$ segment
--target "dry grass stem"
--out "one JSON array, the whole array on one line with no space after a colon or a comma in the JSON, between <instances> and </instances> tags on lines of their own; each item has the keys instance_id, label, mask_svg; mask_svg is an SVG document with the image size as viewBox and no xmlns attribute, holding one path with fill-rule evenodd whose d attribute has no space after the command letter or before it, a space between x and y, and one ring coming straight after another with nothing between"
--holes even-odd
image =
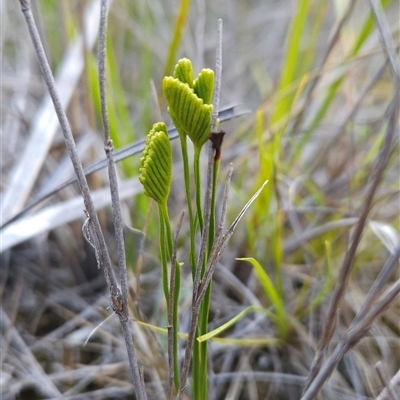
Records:
<instances>
[{"instance_id":1,"label":"dry grass stem","mask_svg":"<svg viewBox=\"0 0 400 400\"><path fill-rule=\"evenodd\" d=\"M129 318L128 299L128 282L126 265L124 235L116 170L113 154L113 145L110 136L110 126L108 116L106 89L106 46L107 26L108 0L102 0L101 5L101 11L99 41L99 52L98 56L100 97L101 109L104 130L105 150L108 161L108 169L112 202L113 217L115 233L115 238L117 247L119 274L121 287L121 294L117 297L112 297L113 308L119 318L122 328L128 355L132 379L135 388L135 392L138 399L143 400L147 399L144 383L141 378L138 364L133 343L131 326ZM110 287L110 294L112 292Z\"/></svg>"},{"instance_id":2,"label":"dry grass stem","mask_svg":"<svg viewBox=\"0 0 400 400\"><path fill-rule=\"evenodd\" d=\"M377 0L341 2L256 0L251 2L195 2L188 0L139 3L101 0L51 2L22 0L3 4L0 140L1 157L0 274L1 399L120 399L205 400L243 399L394 400L400 392L399 350L400 166L400 87L398 7L396 0ZM214 94L203 99L213 104L209 139L201 153L187 141L184 168L178 137L162 91L164 76L183 56L192 62L193 72L214 68ZM160 246L157 210L138 179L140 160L149 130L158 121L166 122L172 153L172 176L163 226L168 232L167 248ZM211 88L207 70L193 84L194 93L200 98ZM191 72L182 70L182 78L191 84ZM190 219L181 216L182 209L191 209Z\"/></svg>"},{"instance_id":3,"label":"dry grass stem","mask_svg":"<svg viewBox=\"0 0 400 400\"><path fill-rule=\"evenodd\" d=\"M400 292L400 280L398 280L375 307L364 317L362 321L349 328L343 339L338 344L333 351L322 364L320 369L310 384L302 395L301 400L311 400L315 398L325 382L330 376L334 369L343 358L345 354L359 342L366 335L375 319L389 306Z\"/></svg>"},{"instance_id":4,"label":"dry grass stem","mask_svg":"<svg viewBox=\"0 0 400 400\"><path fill-rule=\"evenodd\" d=\"M384 370L383 366L381 362L378 362L375 366L375 367L380 378L387 392L388 396L390 400L397 400L399 399L396 395L395 393L390 386L388 378Z\"/></svg>"},{"instance_id":5,"label":"dry grass stem","mask_svg":"<svg viewBox=\"0 0 400 400\"><path fill-rule=\"evenodd\" d=\"M397 372L387 384L387 385L384 389L379 395L376 399L377 400L383 400L387 398L390 394L390 393L394 391L396 387L400 386L400 368ZM394 398L397 400L395 396Z\"/></svg>"},{"instance_id":6,"label":"dry grass stem","mask_svg":"<svg viewBox=\"0 0 400 400\"><path fill-rule=\"evenodd\" d=\"M324 355L334 333L334 329L336 322L336 316L345 292L354 261L355 255L360 242L366 221L371 208L372 202L384 172L387 166L391 152L399 117L400 99L400 94L399 85L396 79L394 97L389 108L391 112L387 129L382 148L371 173L366 198L360 213L360 216L351 239L351 243L343 262L337 284L333 293L329 310L320 343L316 354L305 386L304 393L308 392L308 388L318 373L323 362Z\"/></svg>"},{"instance_id":7,"label":"dry grass stem","mask_svg":"<svg viewBox=\"0 0 400 400\"><path fill-rule=\"evenodd\" d=\"M45 158L58 129L59 123L56 116L53 111L53 106L51 96L45 96L38 111L31 127L31 134L23 154L14 169L12 181L3 197L1 207L2 219L2 225L19 213L25 204L41 169L45 161ZM56 86L58 91L61 95L59 103L61 108L66 109L71 99L83 69L83 62L82 57L83 43L82 36L78 36L74 42L65 54L62 65L57 74ZM89 48L94 45L98 29L98 15L95 11L99 8L99 1L97 0L91 3L84 12L85 27L87 27L86 35ZM23 1L24 7L29 7L31 2Z\"/></svg>"}]
</instances>

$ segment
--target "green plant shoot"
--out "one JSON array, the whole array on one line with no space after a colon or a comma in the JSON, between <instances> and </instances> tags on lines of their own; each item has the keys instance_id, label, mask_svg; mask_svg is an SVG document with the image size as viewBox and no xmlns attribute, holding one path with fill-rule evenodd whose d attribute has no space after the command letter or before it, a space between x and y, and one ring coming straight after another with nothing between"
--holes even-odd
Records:
<instances>
[{"instance_id":1,"label":"green plant shoot","mask_svg":"<svg viewBox=\"0 0 400 400\"><path fill-rule=\"evenodd\" d=\"M178 307L180 276L180 264L176 263L175 287L174 300L172 306L169 301L169 288L168 265L171 260L173 249L173 239L167 204L172 178L172 152L167 129L163 122L155 123L147 136L146 143L141 160L141 165L139 179L143 186L145 194L152 198L157 203L159 215L160 235L160 250L162 261L162 281L163 289L168 309L173 306L173 347L174 383L176 390L179 386L178 349Z\"/></svg>"}]
</instances>

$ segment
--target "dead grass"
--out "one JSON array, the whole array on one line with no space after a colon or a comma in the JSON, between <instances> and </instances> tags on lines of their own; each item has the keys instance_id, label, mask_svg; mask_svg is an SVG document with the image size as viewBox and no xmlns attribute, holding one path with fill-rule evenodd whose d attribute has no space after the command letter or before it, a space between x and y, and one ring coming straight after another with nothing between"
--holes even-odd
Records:
<instances>
[{"instance_id":1,"label":"dead grass","mask_svg":"<svg viewBox=\"0 0 400 400\"><path fill-rule=\"evenodd\" d=\"M249 265L234 258L256 257L276 283L281 276L285 308L290 321L290 333L287 338L278 338L275 323L261 313L250 313L222 334L226 342L210 342L210 399L300 399L323 331L335 287L370 188L391 113L389 105L397 89L375 26L357 53L347 56L370 10L367 4L357 0L340 32L340 37L324 60L340 17L331 3L310 9L301 45L306 60L310 45L314 52L310 63L294 79L290 89L298 96L285 123L270 207L260 203L239 227L217 268L213 285L210 330L223 324L250 305L272 309ZM1 399L133 399L124 341L115 316L101 325L83 347L88 335L111 314L103 273L98 268L91 248L82 237L83 210L76 187L71 186L51 198L48 203L3 230L1 262ZM196 68L213 67L217 17L224 19L224 49L221 105L236 102L256 112L223 125L227 133L223 150L222 178L231 162L235 167L228 217L231 222L252 193L263 166L257 132L261 130L261 140L266 147L281 130L282 122L270 123L281 92L277 92L291 18L295 13L296 2L200 2L193 3L179 55L191 58ZM349 328L377 282L384 265L398 249L400 224L399 175L400 170L399 133L397 119L389 160L375 192L347 285L336 310L337 320L326 358L348 339L358 342L344 354L316 399L391 399L400 389L400 306L398 294L374 319L371 326L355 338L349 335ZM48 113L52 106L42 102L46 92L17 1L3 5L2 29L2 223L31 200L72 174L56 124ZM140 4L113 1L108 28L117 72L111 79L116 109L111 121L117 133L122 131L119 146L143 137L160 112L166 116L164 99L154 97L159 91L174 23L177 2L151 2ZM127 258L130 269L130 305L132 318L162 328L166 326L165 306L161 289L155 211L130 178L137 176L138 156L124 163L120 176L125 185L122 208L125 222L139 231L126 233ZM85 164L103 156L97 105L92 87L94 50L89 50L81 73L68 69L60 92L68 98L67 112ZM37 2L36 15L41 20L42 34L54 70L61 71L74 30L79 33L81 11L92 2ZM163 399L167 379L166 336L133 322L135 344L149 399ZM181 332L188 332L192 279L184 268L181 293ZM104 195L99 194L99 215L112 256L116 263L111 214ZM391 2L385 12L395 46L399 45L398 3ZM173 222L177 222L182 207L183 187L178 177L173 185L171 211ZM400 280L396 263L367 312ZM89 179L94 192L108 183L101 171ZM188 226L182 228L179 244L180 257L185 262ZM333 99L315 126L311 125L323 101L331 92ZM276 267L276 237L281 238L282 262ZM343 76L339 90L332 93L330 83ZM317 33L311 29L320 12L323 17ZM283 339L280 345L260 343L255 340ZM318 78L312 91L312 81L302 82L306 73ZM381 391L392 378L392 393ZM147 233L143 253L140 232ZM319 303L309 307L324 287ZM271 215L280 215L278 230ZM17 241L11 248L3 248L10 239ZM59 214L52 216L51 206L59 207ZM31 146L33 132L37 132L36 146ZM25 171L19 178L15 172L19 168ZM94 14L87 17L94 25Z\"/></svg>"}]
</instances>

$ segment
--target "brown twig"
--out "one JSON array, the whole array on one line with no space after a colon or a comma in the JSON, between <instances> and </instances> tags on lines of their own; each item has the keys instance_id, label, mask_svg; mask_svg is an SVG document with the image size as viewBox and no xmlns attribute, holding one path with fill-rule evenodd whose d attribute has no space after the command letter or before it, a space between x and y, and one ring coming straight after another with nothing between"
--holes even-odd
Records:
<instances>
[{"instance_id":1,"label":"brown twig","mask_svg":"<svg viewBox=\"0 0 400 400\"><path fill-rule=\"evenodd\" d=\"M112 302L112 307L117 314L122 307L123 301L111 264L109 255L99 221L96 212L87 182L82 165L77 154L76 147L69 123L61 103L59 95L55 85L54 78L47 59L36 25L31 9L30 0L20 0L21 8L24 15L42 72L58 118L68 152L75 171L87 214L88 216L88 226L93 235L93 242L96 247L95 252L100 266L104 268L105 277L109 289ZM132 340L130 333L123 327L125 341ZM142 395L138 398L144 398Z\"/></svg>"},{"instance_id":2,"label":"brown twig","mask_svg":"<svg viewBox=\"0 0 400 400\"><path fill-rule=\"evenodd\" d=\"M357 313L352 322L352 325L356 324L362 320L371 308L373 304L376 300L387 282L397 266L398 262L400 258L400 243L398 243L397 247L391 256L389 257L380 271L371 288L365 300L360 309Z\"/></svg>"},{"instance_id":3,"label":"brown twig","mask_svg":"<svg viewBox=\"0 0 400 400\"><path fill-rule=\"evenodd\" d=\"M356 226L352 241L346 254L332 298L331 304L328 313L327 320L318 349L313 361L304 389L304 394L309 393L309 389L315 378L319 376L326 350L332 338L336 319L336 314L342 300L353 265L356 252L361 239L365 224L369 213L371 209L372 202L384 172L387 166L392 149L392 145L399 117L400 95L399 91L400 87L398 74L394 76L394 96L389 106L390 116L384 139L383 146L371 171L369 186L364 204L361 211L359 220Z\"/></svg>"},{"instance_id":4,"label":"brown twig","mask_svg":"<svg viewBox=\"0 0 400 400\"><path fill-rule=\"evenodd\" d=\"M374 166L370 175L370 180L365 201L360 214L360 217L355 229L350 246L345 256L340 272L337 285L334 290L323 333L307 379L304 391L304 395L309 392L310 387L320 370L324 359L324 355L332 338L336 321L336 315L347 286L348 279L351 273L357 248L360 242L367 218L370 211L373 199L389 160L392 149L392 145L399 117L400 94L398 81L396 77L395 86L395 92L394 97L389 107L391 113L384 139L383 146L377 158ZM303 397L305 399L311 397Z\"/></svg>"},{"instance_id":5,"label":"brown twig","mask_svg":"<svg viewBox=\"0 0 400 400\"><path fill-rule=\"evenodd\" d=\"M301 398L301 400L314 400L321 389L324 383L328 378L346 353L352 348L366 335L377 316L385 310L400 292L400 280L398 280L391 288L382 299L365 317L361 322L350 328L323 365L313 381L311 383Z\"/></svg>"},{"instance_id":6,"label":"brown twig","mask_svg":"<svg viewBox=\"0 0 400 400\"><path fill-rule=\"evenodd\" d=\"M113 154L113 144L110 135L110 128L108 115L106 91L106 46L107 26L108 0L101 0L101 10L99 36L98 58L100 96L101 110L104 129L105 151L108 161L108 168L114 225L118 259L119 272L121 288L121 297L117 299L112 299L113 303L113 308L119 318L123 331L130 367L132 380L134 385L137 398L142 399L146 399L146 393L142 382L132 339L132 332L129 318L128 299L128 283L126 267L125 246L124 242L123 227L116 170Z\"/></svg>"},{"instance_id":7,"label":"brown twig","mask_svg":"<svg viewBox=\"0 0 400 400\"><path fill-rule=\"evenodd\" d=\"M89 223L92 228L98 244L98 255L102 266L104 267L106 279L111 292L112 296L117 296L119 292L112 269L109 255L93 203L90 192L82 166L77 153L75 143L72 134L71 129L57 91L52 73L47 60L36 26L34 18L31 11L30 0L20 0L21 5L21 9L25 17L30 34L38 59L41 70L55 109L60 125L68 152L72 162L86 209L90 219Z\"/></svg>"}]
</instances>

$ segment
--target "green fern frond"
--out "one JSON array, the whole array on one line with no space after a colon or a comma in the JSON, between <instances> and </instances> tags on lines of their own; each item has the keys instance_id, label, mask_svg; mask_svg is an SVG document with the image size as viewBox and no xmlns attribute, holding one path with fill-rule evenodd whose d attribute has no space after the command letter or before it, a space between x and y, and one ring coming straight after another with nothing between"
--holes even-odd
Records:
<instances>
[{"instance_id":1,"label":"green fern frond","mask_svg":"<svg viewBox=\"0 0 400 400\"><path fill-rule=\"evenodd\" d=\"M197 78L193 81L193 68L189 59L183 59L178 61L174 73L174 77L165 77L163 81L163 90L169 106L168 110L176 127L181 134L189 136L195 146L199 149L207 142L210 132L213 107L211 103L214 85L214 72L209 69L203 69Z\"/></svg>"},{"instance_id":2,"label":"green fern frond","mask_svg":"<svg viewBox=\"0 0 400 400\"><path fill-rule=\"evenodd\" d=\"M143 155L140 161L141 165L139 179L143 186L145 194L154 199L157 203L162 204L166 203L170 189L172 177L172 152L167 129L165 123L156 123L147 135L145 148L143 151Z\"/></svg>"}]
</instances>

